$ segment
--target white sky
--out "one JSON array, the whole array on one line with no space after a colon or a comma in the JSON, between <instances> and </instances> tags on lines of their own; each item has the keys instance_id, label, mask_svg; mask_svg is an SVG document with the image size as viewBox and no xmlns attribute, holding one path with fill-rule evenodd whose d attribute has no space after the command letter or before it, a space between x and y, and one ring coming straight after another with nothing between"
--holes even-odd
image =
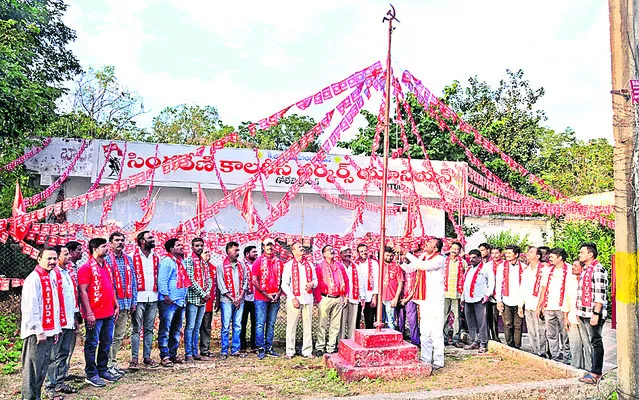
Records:
<instances>
[{"instance_id":1,"label":"white sky","mask_svg":"<svg viewBox=\"0 0 639 400\"><path fill-rule=\"evenodd\" d=\"M138 119L144 127L165 107L183 104L216 105L224 122L236 126L241 122L263 118L378 60L385 61L387 28L381 21L388 8L387 1L343 0L299 1L123 0L71 0L65 22L77 32L78 38L71 47L85 68L114 65L120 82L142 95L149 113ZM610 93L610 58L607 2L598 0L480 1L455 0L441 1L406 1L394 2L400 22L393 38L394 68L408 69L436 94L455 79L464 83L473 75L494 85L506 76L505 70L522 68L534 87L544 86L546 94L539 105L548 115L547 125L556 130L572 127L580 139L603 137L612 140Z\"/></svg>"}]
</instances>

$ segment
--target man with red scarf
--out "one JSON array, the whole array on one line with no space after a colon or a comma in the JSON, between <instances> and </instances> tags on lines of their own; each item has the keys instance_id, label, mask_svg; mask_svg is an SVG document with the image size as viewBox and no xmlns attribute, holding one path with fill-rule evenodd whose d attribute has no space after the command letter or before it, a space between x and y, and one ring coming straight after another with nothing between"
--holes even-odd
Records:
<instances>
[{"instance_id":1,"label":"man with red scarf","mask_svg":"<svg viewBox=\"0 0 639 400\"><path fill-rule=\"evenodd\" d=\"M21 328L20 337L24 340L22 351L22 386L21 390L23 399L40 399L42 386L49 366L52 349L61 331L61 306L64 302L62 291L52 271L55 267L58 259L58 255L54 247L44 247L39 253L37 259L38 264L25 280L23 285L21 301ZM73 310L68 310L68 318L73 318Z\"/></svg>"},{"instance_id":2,"label":"man with red scarf","mask_svg":"<svg viewBox=\"0 0 639 400\"><path fill-rule=\"evenodd\" d=\"M282 289L286 296L287 317L286 334L286 358L291 359L295 354L296 332L300 316L302 316L303 332L302 355L307 358L313 358L312 349L312 322L313 300L313 289L317 286L318 282L315 269L310 261L305 258L304 253L304 248L300 242L295 242L291 247L291 252L294 257L285 264L282 277Z\"/></svg>"},{"instance_id":3,"label":"man with red scarf","mask_svg":"<svg viewBox=\"0 0 639 400\"><path fill-rule=\"evenodd\" d=\"M342 312L348 301L346 296L349 291L349 284L345 269L341 262L336 261L333 247L329 245L325 245L322 249L323 261L317 265L316 270L318 284L315 290L315 299L318 304L319 312L319 319L317 331L316 346L316 356L320 357L325 353L334 353L337 349L337 341L340 327Z\"/></svg>"},{"instance_id":4,"label":"man with red scarf","mask_svg":"<svg viewBox=\"0 0 639 400\"><path fill-rule=\"evenodd\" d=\"M109 356L109 372L114 375L124 376L125 372L117 366L117 354L120 349L122 341L126 333L126 327L129 317L135 314L137 303L137 279L131 257L124 253L125 238L123 234L119 232L113 232L109 238L111 249L105 260L111 271L113 284L120 310L118 317L115 321L114 334Z\"/></svg>"},{"instance_id":5,"label":"man with red scarf","mask_svg":"<svg viewBox=\"0 0 639 400\"><path fill-rule=\"evenodd\" d=\"M571 267L564 261L568 256L564 249L560 248L553 248L549 254L550 267L544 271L544 275L542 278L542 286L537 307L537 313L542 313L544 317L546 331L546 335L551 356L554 361L563 362L570 365L571 354L568 335L565 329L564 320L564 316L562 310L564 302L566 299L566 285L568 276L571 272Z\"/></svg>"},{"instance_id":6,"label":"man with red scarf","mask_svg":"<svg viewBox=\"0 0 639 400\"><path fill-rule=\"evenodd\" d=\"M533 352L541 357L545 357L546 351L546 333L544 321L540 319L538 305L540 295L543 281L547 268L541 261L542 253L540 249L536 247L530 247L526 255L528 265L524 267L522 275L521 293L518 311L520 317L525 318L531 347Z\"/></svg>"},{"instance_id":7,"label":"man with red scarf","mask_svg":"<svg viewBox=\"0 0 639 400\"><path fill-rule=\"evenodd\" d=\"M108 358L112 340L114 321L119 315L119 305L115 296L115 291L110 270L106 263L105 259L109 251L110 246L105 238L93 238L88 242L89 259L78 271L78 281L81 304L80 310L86 326L86 334L84 350L86 382L95 387L102 387L106 385L105 381L116 382L120 377L112 374L108 370Z\"/></svg>"},{"instance_id":8,"label":"man with red scarf","mask_svg":"<svg viewBox=\"0 0 639 400\"><path fill-rule=\"evenodd\" d=\"M228 356L230 346L230 355L234 357L245 357L246 353L240 353L240 343L241 321L243 313L244 300L244 296L248 287L247 273L244 269L243 264L238 260L240 251L238 242L231 241L227 243L225 248L227 256L223 261L221 268L218 268L217 281L216 283L220 294L221 320L222 324L221 331L221 347L220 358L225 360ZM229 346L229 332L232 338Z\"/></svg>"},{"instance_id":9,"label":"man with red scarf","mask_svg":"<svg viewBox=\"0 0 639 400\"><path fill-rule=\"evenodd\" d=\"M389 329L397 330L396 309L399 304L399 300L402 293L404 281L404 272L394 260L395 256L394 249L387 245L384 250L384 263L382 269L382 275L383 285L382 289L383 317L383 321Z\"/></svg>"},{"instance_id":10,"label":"man with red scarf","mask_svg":"<svg viewBox=\"0 0 639 400\"><path fill-rule=\"evenodd\" d=\"M607 315L607 304L606 290L608 286L608 276L606 270L597 259L598 252L595 244L589 242L581 245L578 260L584 264L584 268L579 278L576 304L580 330L591 346L591 369L579 381L596 385L601 378L603 365L604 351L602 336L603 325Z\"/></svg>"},{"instance_id":11,"label":"man with red scarf","mask_svg":"<svg viewBox=\"0 0 639 400\"><path fill-rule=\"evenodd\" d=\"M181 364L185 362L177 355L185 309L187 293L191 283L183 263L183 251L182 244L176 237L166 241L164 245L167 256L161 260L158 274L159 308L159 324L158 343L162 367L173 367L174 363Z\"/></svg>"},{"instance_id":12,"label":"man with red scarf","mask_svg":"<svg viewBox=\"0 0 639 400\"><path fill-rule=\"evenodd\" d=\"M274 328L280 306L281 284L283 269L283 264L280 259L275 256L274 249L274 239L268 238L263 241L263 254L253 263L252 272L252 281L255 291L256 333L256 345L258 348L258 359L263 360L265 356L276 357L280 356L273 348Z\"/></svg>"},{"instance_id":13,"label":"man with red scarf","mask_svg":"<svg viewBox=\"0 0 639 400\"><path fill-rule=\"evenodd\" d=\"M467 267L466 261L460 255L463 248L461 242L453 242L450 247L450 251L448 256L445 261L445 265L444 288L445 292L444 305L444 331L445 345L453 344L457 341L460 328L460 321L459 317L460 301L463 289L463 279L464 273ZM449 323L448 317L451 311L454 317L452 330Z\"/></svg>"},{"instance_id":14,"label":"man with red scarf","mask_svg":"<svg viewBox=\"0 0 639 400\"><path fill-rule=\"evenodd\" d=\"M420 361L433 365L433 369L439 369L444 367L444 340L442 327L444 318L443 312L444 308L444 258L441 254L443 242L440 238L432 238L426 243L425 252L418 258L410 253L405 254L412 267L418 269L413 300L418 304L420 316L420 332L421 352Z\"/></svg>"},{"instance_id":15,"label":"man with red scarf","mask_svg":"<svg viewBox=\"0 0 639 400\"><path fill-rule=\"evenodd\" d=\"M366 285L365 300L364 306L359 305L356 323L356 327L359 328L362 314L363 313L366 329L373 329L376 316L376 310L378 298L378 292L379 262L369 255L367 245L362 243L357 246L358 259L354 262L362 273L361 279L365 281Z\"/></svg>"},{"instance_id":16,"label":"man with red scarf","mask_svg":"<svg viewBox=\"0 0 639 400\"><path fill-rule=\"evenodd\" d=\"M202 254L205 246L203 238L197 237L191 240L192 255L184 260L184 264L191 283L187 293L186 318L186 324L184 332L185 353L186 363L191 365L195 363L195 360L208 360L208 356L201 356L199 353L198 341L199 343L199 333L206 307L206 303L211 297L210 293L213 285L208 265L202 258Z\"/></svg>"},{"instance_id":17,"label":"man with red scarf","mask_svg":"<svg viewBox=\"0 0 639 400\"><path fill-rule=\"evenodd\" d=\"M482 261L482 256L479 250L474 249L469 252L469 267L466 271L463 281L464 287L462 296L464 303L464 314L468 325L471 344L465 346L460 342L455 343L455 347L463 347L468 350L478 350L480 354L487 352L488 332L486 313L486 308L488 301L494 290L494 276L492 268L485 268L485 264Z\"/></svg>"},{"instance_id":18,"label":"man with red scarf","mask_svg":"<svg viewBox=\"0 0 639 400\"><path fill-rule=\"evenodd\" d=\"M244 299L244 303L242 319L242 326L240 334L240 351L245 352L249 349L249 345L252 352L257 350L255 342L256 339L255 328L256 323L254 301L255 300L254 295L255 291L251 279L251 273L253 264L258 257L257 249L256 246L251 245L244 248L244 259L243 263L247 272L248 280L248 287ZM250 318L250 335L247 342L247 325Z\"/></svg>"},{"instance_id":19,"label":"man with red scarf","mask_svg":"<svg viewBox=\"0 0 639 400\"><path fill-rule=\"evenodd\" d=\"M364 279L366 272L361 270L362 266L351 261L352 251L349 246L342 246L340 249L340 257L341 261L344 266L349 282L348 303L342 314L342 317L339 336L339 340L344 339L353 339L356 326L358 308L364 305L366 289L366 280Z\"/></svg>"},{"instance_id":20,"label":"man with red scarf","mask_svg":"<svg viewBox=\"0 0 639 400\"><path fill-rule=\"evenodd\" d=\"M498 267L496 280L497 304L497 309L502 313L502 317L504 324L504 331L506 342L509 346L519 349L521 346L522 328L523 318L519 315L518 308L520 302L521 290L521 283L524 265L519 259L521 251L518 245L507 245L504 250L505 262Z\"/></svg>"},{"instance_id":21,"label":"man with red scarf","mask_svg":"<svg viewBox=\"0 0 639 400\"><path fill-rule=\"evenodd\" d=\"M202 253L202 260L205 262L209 269L209 274L211 277L213 283L210 294L210 298L206 303L204 316L201 324L199 333L200 339L199 348L201 356L212 357L210 351L211 335L212 327L213 311L219 311L219 302L217 298L217 273L216 266L210 262L211 256L211 252L209 248L205 248Z\"/></svg>"},{"instance_id":22,"label":"man with red scarf","mask_svg":"<svg viewBox=\"0 0 639 400\"><path fill-rule=\"evenodd\" d=\"M137 248L133 256L133 263L136 275L138 289L136 309L132 319L131 348L132 357L129 366L129 370L134 371L139 369L139 361L140 333L143 328L143 363L150 368L157 368L159 363L151 358L152 344L158 305L158 275L160 260L154 251L155 245L155 238L150 231L142 231L137 236Z\"/></svg>"}]
</instances>

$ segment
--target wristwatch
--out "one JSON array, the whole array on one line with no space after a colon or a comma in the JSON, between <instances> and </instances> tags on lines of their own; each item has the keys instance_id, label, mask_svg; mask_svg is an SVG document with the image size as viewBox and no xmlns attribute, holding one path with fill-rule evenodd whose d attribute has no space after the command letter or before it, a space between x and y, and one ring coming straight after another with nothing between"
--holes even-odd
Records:
<instances>
[{"instance_id":1,"label":"wristwatch","mask_svg":"<svg viewBox=\"0 0 639 400\"><path fill-rule=\"evenodd\" d=\"M597 312L598 311L593 310L593 314L598 316L601 315L601 311Z\"/></svg>"}]
</instances>

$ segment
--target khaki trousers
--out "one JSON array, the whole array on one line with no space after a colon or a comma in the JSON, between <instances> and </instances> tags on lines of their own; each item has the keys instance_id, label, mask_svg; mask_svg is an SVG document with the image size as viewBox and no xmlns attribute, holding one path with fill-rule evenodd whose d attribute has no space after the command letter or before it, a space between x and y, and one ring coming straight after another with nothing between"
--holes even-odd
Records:
<instances>
[{"instance_id":1,"label":"khaki trousers","mask_svg":"<svg viewBox=\"0 0 639 400\"><path fill-rule=\"evenodd\" d=\"M336 298L323 297L319 305L319 322L317 332L317 337L316 350L326 353L332 353L336 351L339 332L343 308L343 297ZM326 338L328 332L328 340Z\"/></svg>"},{"instance_id":2,"label":"khaki trousers","mask_svg":"<svg viewBox=\"0 0 639 400\"><path fill-rule=\"evenodd\" d=\"M286 300L286 316L287 320L286 331L286 356L295 356L296 333L300 315L302 316L303 330L303 334L302 355L307 357L312 355L312 318L313 304L300 304L300 308L296 309L293 305L291 300Z\"/></svg>"},{"instance_id":3,"label":"khaki trousers","mask_svg":"<svg viewBox=\"0 0 639 400\"><path fill-rule=\"evenodd\" d=\"M350 301L343 310L341 320L341 324L338 338L339 340L346 339L353 339L356 326L357 313L358 309L359 303L353 304Z\"/></svg>"},{"instance_id":4,"label":"khaki trousers","mask_svg":"<svg viewBox=\"0 0 639 400\"><path fill-rule=\"evenodd\" d=\"M121 344L125 336L126 332L127 323L130 317L129 310L119 310L121 311L115 323L111 348L109 353L108 368L117 367L117 354L120 350Z\"/></svg>"}]
</instances>

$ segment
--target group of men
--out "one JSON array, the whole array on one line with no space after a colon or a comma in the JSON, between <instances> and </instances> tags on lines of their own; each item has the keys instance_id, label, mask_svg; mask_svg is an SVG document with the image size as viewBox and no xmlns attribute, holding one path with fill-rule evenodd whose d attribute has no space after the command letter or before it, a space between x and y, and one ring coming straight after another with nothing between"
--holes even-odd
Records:
<instances>
[{"instance_id":1,"label":"group of men","mask_svg":"<svg viewBox=\"0 0 639 400\"><path fill-rule=\"evenodd\" d=\"M463 347L459 311L462 307L471 341L464 347L485 352L490 330L495 340L497 315L502 314L506 342L512 347L521 347L522 321L525 317L534 351L588 370L582 381L595 384L600 377L603 360L601 328L606 316L607 273L596 260L597 250L591 242L582 245L579 262L569 267L563 249L551 249L546 256L542 248L529 248L526 264L521 261L518 246L507 246L502 257L502 251L483 244L464 257L462 245L454 241L447 256L442 255L443 241L435 238L426 241L423 249L385 248L381 265L366 244L358 244L355 255L349 246L340 247L338 254L330 244L321 248L322 261L315 266L299 241L290 246L291 258L285 264L275 255L273 238L264 239L259 257L256 246L246 246L240 259L240 244L231 241L225 245L226 256L221 265L212 265L210 251L201 237L191 240L191 255L184 255L183 243L175 237L164 242L165 258L154 253L155 239L150 231L139 232L133 256L124 253L125 239L123 233L113 232L108 239L95 238L88 241L88 262L77 268L83 252L80 243L73 241L66 245L41 249L36 268L25 280L22 297L23 379L22 398L39 399L43 383L49 398L60 399L63 394L78 391L66 383L79 325L85 323L86 335L84 350L86 382L99 388L120 379L126 373L118 364L117 357L129 319L132 327L129 372L140 369L139 346L143 338L142 363L151 368L207 360L212 356L210 343L213 310L221 310L221 358L246 356L248 350L255 351L258 359L281 356L273 349L274 330L282 293L286 296L286 358L293 358L298 352L307 359L338 351L338 340L352 338L363 317L365 328L374 329L377 303L383 306L383 323L403 333L407 324L410 342L421 347L421 360L436 369L444 367L444 348L447 343ZM159 362L151 357L155 318L159 314L158 347L161 353ZM301 350L296 349L296 331L301 316L303 336ZM320 316L313 346L312 317L315 305ZM184 321L184 358L177 355ZM452 326L448 323L451 312L454 317Z\"/></svg>"}]
</instances>

